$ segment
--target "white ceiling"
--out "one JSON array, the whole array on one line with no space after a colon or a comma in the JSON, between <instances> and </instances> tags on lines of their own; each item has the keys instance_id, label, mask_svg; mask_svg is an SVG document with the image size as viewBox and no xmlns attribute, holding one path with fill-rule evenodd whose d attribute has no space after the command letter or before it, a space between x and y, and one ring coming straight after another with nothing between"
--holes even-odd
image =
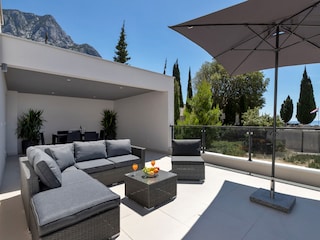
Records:
<instances>
[{"instance_id":1,"label":"white ceiling","mask_svg":"<svg viewBox=\"0 0 320 240\"><path fill-rule=\"evenodd\" d=\"M49 95L83 98L111 100L116 100L146 93L152 90L139 88L118 85L89 80L88 79L72 78L64 76L45 73L13 68L8 66L7 72L5 74L6 81L8 90L15 91L22 93Z\"/></svg>"}]
</instances>

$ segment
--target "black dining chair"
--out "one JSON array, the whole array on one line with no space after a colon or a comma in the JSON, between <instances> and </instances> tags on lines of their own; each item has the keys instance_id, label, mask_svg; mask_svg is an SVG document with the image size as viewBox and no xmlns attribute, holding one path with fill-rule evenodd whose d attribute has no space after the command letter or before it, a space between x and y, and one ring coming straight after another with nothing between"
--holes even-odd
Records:
<instances>
[{"instance_id":1,"label":"black dining chair","mask_svg":"<svg viewBox=\"0 0 320 240\"><path fill-rule=\"evenodd\" d=\"M56 143L58 143L63 144L67 142L67 136L69 131L63 130L61 131L57 131Z\"/></svg>"},{"instance_id":2,"label":"black dining chair","mask_svg":"<svg viewBox=\"0 0 320 240\"><path fill-rule=\"evenodd\" d=\"M75 141L80 141L82 140L81 135L80 129L79 131L74 131L68 132L67 137L67 143L71 143Z\"/></svg>"},{"instance_id":3,"label":"black dining chair","mask_svg":"<svg viewBox=\"0 0 320 240\"><path fill-rule=\"evenodd\" d=\"M89 132L85 132L84 135L84 141L94 141L98 140L98 133L93 131L87 131Z\"/></svg>"}]
</instances>

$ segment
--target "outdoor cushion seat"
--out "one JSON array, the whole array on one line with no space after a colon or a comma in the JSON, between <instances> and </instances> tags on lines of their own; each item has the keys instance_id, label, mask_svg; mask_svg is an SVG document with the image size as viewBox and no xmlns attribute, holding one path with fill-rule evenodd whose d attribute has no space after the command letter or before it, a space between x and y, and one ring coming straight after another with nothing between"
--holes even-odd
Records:
<instances>
[{"instance_id":1,"label":"outdoor cushion seat","mask_svg":"<svg viewBox=\"0 0 320 240\"><path fill-rule=\"evenodd\" d=\"M93 160L78 162L74 165L79 169L82 170L87 173L90 174L90 173L103 172L101 171L109 170L115 168L115 164L111 161L107 159L95 159Z\"/></svg>"},{"instance_id":2,"label":"outdoor cushion seat","mask_svg":"<svg viewBox=\"0 0 320 240\"><path fill-rule=\"evenodd\" d=\"M62 172L62 186L64 186L72 184L80 184L83 182L87 182L92 180L92 177L88 174L83 171L80 170L75 167L71 167Z\"/></svg>"},{"instance_id":3,"label":"outdoor cushion seat","mask_svg":"<svg viewBox=\"0 0 320 240\"><path fill-rule=\"evenodd\" d=\"M191 156L193 157L187 156L189 157L183 156L174 156L174 158L172 158L172 162L174 162L174 164L179 165L187 164L192 165L203 165L204 163L204 161L201 156Z\"/></svg>"},{"instance_id":4,"label":"outdoor cushion seat","mask_svg":"<svg viewBox=\"0 0 320 240\"><path fill-rule=\"evenodd\" d=\"M205 177L205 170L204 161L201 156L200 152L201 144L201 139L178 139L180 140L172 139L172 160L171 158L172 165L172 171L178 175L178 180L189 180L204 181Z\"/></svg>"},{"instance_id":5,"label":"outdoor cushion seat","mask_svg":"<svg viewBox=\"0 0 320 240\"><path fill-rule=\"evenodd\" d=\"M49 234L67 226L70 226L105 211L118 207L120 203L120 197L95 179L89 179L91 180L80 184L69 184L58 189L49 189L51 190L41 192L33 196L31 202L31 208L34 213L36 225L38 229L39 236L43 236Z\"/></svg>"},{"instance_id":6,"label":"outdoor cushion seat","mask_svg":"<svg viewBox=\"0 0 320 240\"><path fill-rule=\"evenodd\" d=\"M128 166L130 166L134 163L138 163L140 162L140 158L136 156L131 154L126 154L128 155L124 155L112 157L108 157L108 160L112 161L115 165L116 168Z\"/></svg>"}]
</instances>

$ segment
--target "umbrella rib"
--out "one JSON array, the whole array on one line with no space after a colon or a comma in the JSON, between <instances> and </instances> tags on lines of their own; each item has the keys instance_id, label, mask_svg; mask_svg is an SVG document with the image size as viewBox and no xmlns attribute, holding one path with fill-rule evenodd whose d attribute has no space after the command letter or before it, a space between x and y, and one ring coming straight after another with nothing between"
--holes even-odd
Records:
<instances>
[{"instance_id":1,"label":"umbrella rib","mask_svg":"<svg viewBox=\"0 0 320 240\"><path fill-rule=\"evenodd\" d=\"M314 37L319 36L319 34L314 35L308 38L305 38L300 35L296 33L296 31L298 28L299 27L306 27L310 26L315 27L319 27L319 25L314 25L316 24L310 25L312 24L305 24L307 25L302 24L308 16L309 16L316 6L316 4L315 4L311 6L290 17L283 21L282 22L280 25L284 28L286 32L290 33L283 42L282 45L289 39L292 34L302 40L301 41L291 44L283 48L280 47L280 49L286 49L287 48L293 46L302 42L307 42L312 45L319 49L320 48L319 45L318 45L313 42L308 39L310 39ZM287 21L293 18L306 11L309 10L306 14L300 21L300 22L294 25L292 24L283 24L283 22ZM294 28L292 31L289 26L294 26ZM319 3L320 3L320 1L316 2Z\"/></svg>"},{"instance_id":2,"label":"umbrella rib","mask_svg":"<svg viewBox=\"0 0 320 240\"><path fill-rule=\"evenodd\" d=\"M253 39L257 36L261 38L263 40L260 42L259 42L254 50L256 51L258 46L260 46L263 41L265 42L268 42L260 36L259 35L257 32L253 31L251 27L248 26L250 25L246 25L256 36L252 36L247 39L244 40L237 43L237 44L232 47L225 50L215 56L215 57L219 57L227 52L231 50L242 51L248 50L246 49L238 49L238 47ZM265 29L265 30L260 33L262 34L269 31L271 29ZM265 49L265 51L269 51L269 49ZM265 26L270 26L270 24L269 24ZM273 48L272 44L271 47ZM248 49L250 50L252 50L253 49ZM261 50L263 51L262 48ZM267 39L267 36L266 37Z\"/></svg>"}]
</instances>

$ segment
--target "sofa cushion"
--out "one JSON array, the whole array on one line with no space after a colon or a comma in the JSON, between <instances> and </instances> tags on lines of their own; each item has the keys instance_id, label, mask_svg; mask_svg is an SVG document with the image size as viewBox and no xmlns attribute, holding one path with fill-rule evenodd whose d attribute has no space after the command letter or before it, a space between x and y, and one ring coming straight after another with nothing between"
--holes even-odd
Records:
<instances>
[{"instance_id":1,"label":"sofa cushion","mask_svg":"<svg viewBox=\"0 0 320 240\"><path fill-rule=\"evenodd\" d=\"M107 153L108 157L120 156L122 155L131 154L131 143L130 139L120 139L116 140L106 140L107 149Z\"/></svg>"},{"instance_id":2,"label":"sofa cushion","mask_svg":"<svg viewBox=\"0 0 320 240\"><path fill-rule=\"evenodd\" d=\"M200 156L201 139L182 139L176 140L178 139L173 139L172 142L172 156Z\"/></svg>"},{"instance_id":3,"label":"sofa cushion","mask_svg":"<svg viewBox=\"0 0 320 240\"><path fill-rule=\"evenodd\" d=\"M62 186L64 187L71 184L79 184L83 182L87 182L92 180L92 177L83 171L78 169L75 167L73 168L68 168L64 171L62 173Z\"/></svg>"},{"instance_id":4,"label":"sofa cushion","mask_svg":"<svg viewBox=\"0 0 320 240\"><path fill-rule=\"evenodd\" d=\"M173 165L204 165L204 161L201 156L172 156L172 158L171 160Z\"/></svg>"},{"instance_id":5,"label":"sofa cushion","mask_svg":"<svg viewBox=\"0 0 320 240\"><path fill-rule=\"evenodd\" d=\"M87 161L87 160L105 158L107 157L105 141L103 140L98 140L100 141L80 142L74 142L75 156L75 158L76 162Z\"/></svg>"},{"instance_id":6,"label":"sofa cushion","mask_svg":"<svg viewBox=\"0 0 320 240\"><path fill-rule=\"evenodd\" d=\"M43 184L50 188L56 188L61 186L62 177L61 175L61 171L55 160L54 160L47 154L43 151L39 149L36 149L33 164L34 169L36 173L39 177Z\"/></svg>"},{"instance_id":7,"label":"sofa cushion","mask_svg":"<svg viewBox=\"0 0 320 240\"><path fill-rule=\"evenodd\" d=\"M106 159L96 159L88 161L77 162L75 166L79 169L84 171L89 174L108 170L111 169L113 169L115 166L116 165L112 162Z\"/></svg>"},{"instance_id":8,"label":"sofa cushion","mask_svg":"<svg viewBox=\"0 0 320 240\"><path fill-rule=\"evenodd\" d=\"M31 207L36 219L35 220L37 224L39 235L42 236L49 234L63 228L80 222L97 214L119 206L120 202L120 197L98 181L91 178L89 181L67 185L57 189L51 189L47 191L41 192L33 196L31 202Z\"/></svg>"},{"instance_id":9,"label":"sofa cushion","mask_svg":"<svg viewBox=\"0 0 320 240\"><path fill-rule=\"evenodd\" d=\"M31 146L27 148L26 153L28 159L31 165L32 166L33 166L34 160L35 154L36 156L37 148L33 146Z\"/></svg>"},{"instance_id":10,"label":"sofa cushion","mask_svg":"<svg viewBox=\"0 0 320 240\"><path fill-rule=\"evenodd\" d=\"M33 147L40 149L44 151L49 148L56 148L65 147L67 146L71 148L69 149L73 152L74 152L74 148L73 143L66 143L62 144L58 144L44 145L37 145Z\"/></svg>"},{"instance_id":11,"label":"sofa cushion","mask_svg":"<svg viewBox=\"0 0 320 240\"><path fill-rule=\"evenodd\" d=\"M128 166L130 166L134 163L138 163L140 162L140 158L136 156L131 154L128 154L126 155L111 157L106 158L114 163L116 168Z\"/></svg>"},{"instance_id":12,"label":"sofa cushion","mask_svg":"<svg viewBox=\"0 0 320 240\"><path fill-rule=\"evenodd\" d=\"M62 146L57 147L53 147L45 149L45 152L53 158L57 163L61 170L62 171L63 171L67 168L74 165L75 163L74 156L73 147L69 147L71 146L67 144Z\"/></svg>"}]
</instances>

